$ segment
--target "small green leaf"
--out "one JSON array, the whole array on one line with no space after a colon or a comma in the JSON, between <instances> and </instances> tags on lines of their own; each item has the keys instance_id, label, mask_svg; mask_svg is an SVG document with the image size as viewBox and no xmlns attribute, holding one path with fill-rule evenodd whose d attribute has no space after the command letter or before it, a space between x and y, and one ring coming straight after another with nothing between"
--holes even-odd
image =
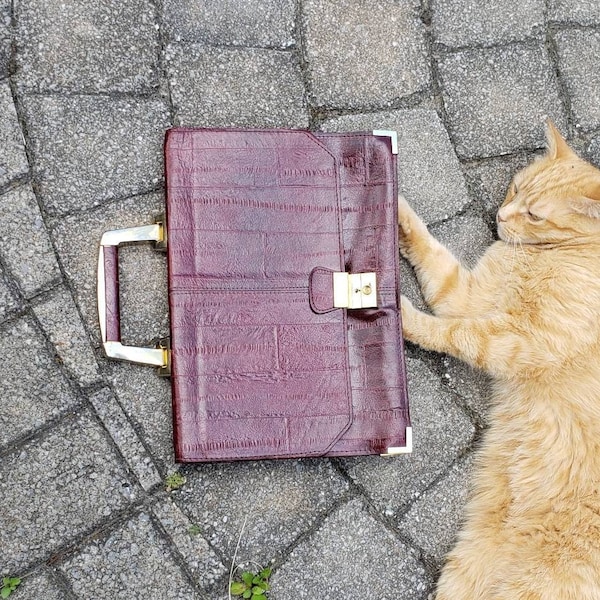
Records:
<instances>
[{"instance_id":1,"label":"small green leaf","mask_svg":"<svg viewBox=\"0 0 600 600\"><path fill-rule=\"evenodd\" d=\"M188 529L188 533L193 536L197 535L201 533L201 529L198 525L194 524L192 524Z\"/></svg>"},{"instance_id":2,"label":"small green leaf","mask_svg":"<svg viewBox=\"0 0 600 600\"><path fill-rule=\"evenodd\" d=\"M254 576L252 580L252 584L256 585L262 582L262 578L258 576Z\"/></svg>"},{"instance_id":3,"label":"small green leaf","mask_svg":"<svg viewBox=\"0 0 600 600\"><path fill-rule=\"evenodd\" d=\"M231 594L235 596L237 596L241 595L247 590L247 586L243 583L239 582L232 582L230 588Z\"/></svg>"},{"instance_id":4,"label":"small green leaf","mask_svg":"<svg viewBox=\"0 0 600 600\"><path fill-rule=\"evenodd\" d=\"M243 572L242 575L242 579L247 586L251 586L253 582L254 576L251 572Z\"/></svg>"},{"instance_id":5,"label":"small green leaf","mask_svg":"<svg viewBox=\"0 0 600 600\"><path fill-rule=\"evenodd\" d=\"M267 598L264 594L260 594L258 595L254 595L252 598L252 600L267 600Z\"/></svg>"},{"instance_id":6,"label":"small green leaf","mask_svg":"<svg viewBox=\"0 0 600 600\"><path fill-rule=\"evenodd\" d=\"M272 571L271 568L265 568L258 574L264 579L268 579L270 576Z\"/></svg>"},{"instance_id":7,"label":"small green leaf","mask_svg":"<svg viewBox=\"0 0 600 600\"><path fill-rule=\"evenodd\" d=\"M247 599L251 598L252 594L251 590L247 589L243 594L243 598L247 600Z\"/></svg>"},{"instance_id":8,"label":"small green leaf","mask_svg":"<svg viewBox=\"0 0 600 600\"><path fill-rule=\"evenodd\" d=\"M12 587L16 587L21 584L21 580L19 577L9 578L9 585Z\"/></svg>"},{"instance_id":9,"label":"small green leaf","mask_svg":"<svg viewBox=\"0 0 600 600\"><path fill-rule=\"evenodd\" d=\"M3 586L9 586L10 584L10 578L8 577L4 577L3 580Z\"/></svg>"},{"instance_id":10,"label":"small green leaf","mask_svg":"<svg viewBox=\"0 0 600 600\"><path fill-rule=\"evenodd\" d=\"M165 482L166 487L168 492L181 488L186 482L186 478L177 471L166 477Z\"/></svg>"},{"instance_id":11,"label":"small green leaf","mask_svg":"<svg viewBox=\"0 0 600 600\"><path fill-rule=\"evenodd\" d=\"M259 595L263 594L265 590L264 589L262 586L257 586L259 585L252 587L252 593L255 595Z\"/></svg>"},{"instance_id":12,"label":"small green leaf","mask_svg":"<svg viewBox=\"0 0 600 600\"><path fill-rule=\"evenodd\" d=\"M2 587L1 591L0 592L0 597L3 598L8 598L12 592L13 590L9 587Z\"/></svg>"}]
</instances>

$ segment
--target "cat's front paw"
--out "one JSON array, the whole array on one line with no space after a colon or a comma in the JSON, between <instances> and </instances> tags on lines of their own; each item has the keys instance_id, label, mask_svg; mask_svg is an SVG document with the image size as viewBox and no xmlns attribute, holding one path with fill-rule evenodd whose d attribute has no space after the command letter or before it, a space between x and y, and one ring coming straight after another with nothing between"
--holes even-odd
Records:
<instances>
[{"instance_id":1,"label":"cat's front paw","mask_svg":"<svg viewBox=\"0 0 600 600\"><path fill-rule=\"evenodd\" d=\"M411 301L406 296L402 295L400 304L401 308L401 313L402 329L404 338L410 341L414 341L416 314L418 311L414 307Z\"/></svg>"},{"instance_id":2,"label":"cat's front paw","mask_svg":"<svg viewBox=\"0 0 600 600\"><path fill-rule=\"evenodd\" d=\"M408 259L408 254L410 246L410 237L412 232L411 223L411 216L412 210L405 198L401 194L398 197L398 212L399 234L399 246L400 252L403 257Z\"/></svg>"},{"instance_id":3,"label":"cat's front paw","mask_svg":"<svg viewBox=\"0 0 600 600\"><path fill-rule=\"evenodd\" d=\"M403 195L399 194L398 197L398 221L400 228L400 232L401 236L410 236L412 230L411 225L411 220L414 214L414 212Z\"/></svg>"},{"instance_id":4,"label":"cat's front paw","mask_svg":"<svg viewBox=\"0 0 600 600\"><path fill-rule=\"evenodd\" d=\"M414 244L415 238L426 229L425 225L411 207L405 198L401 194L398 197L398 212L399 234L399 248L402 255L410 261L409 255L411 248Z\"/></svg>"}]
</instances>

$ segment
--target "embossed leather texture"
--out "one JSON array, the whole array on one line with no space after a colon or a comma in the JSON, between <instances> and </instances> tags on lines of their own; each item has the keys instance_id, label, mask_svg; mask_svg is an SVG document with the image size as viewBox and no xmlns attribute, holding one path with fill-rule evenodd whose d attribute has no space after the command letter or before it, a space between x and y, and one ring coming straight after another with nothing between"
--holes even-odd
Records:
<instances>
[{"instance_id":1,"label":"embossed leather texture","mask_svg":"<svg viewBox=\"0 0 600 600\"><path fill-rule=\"evenodd\" d=\"M399 308L396 163L389 138L366 134L331 134L281 130L220 130L176 128L168 132L165 147L167 194L168 269L171 329L173 409L176 461L185 462L384 453L389 446L405 446L409 415ZM378 308L352 310L333 308L332 289L327 280L331 271L376 272Z\"/></svg>"}]
</instances>

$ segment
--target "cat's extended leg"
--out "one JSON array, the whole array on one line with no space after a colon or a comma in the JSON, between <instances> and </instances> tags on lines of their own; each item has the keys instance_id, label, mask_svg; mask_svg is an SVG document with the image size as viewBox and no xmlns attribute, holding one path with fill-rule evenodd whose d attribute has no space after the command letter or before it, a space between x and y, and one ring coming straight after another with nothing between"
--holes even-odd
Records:
<instances>
[{"instance_id":1,"label":"cat's extended leg","mask_svg":"<svg viewBox=\"0 0 600 600\"><path fill-rule=\"evenodd\" d=\"M477 368L483 369L493 376L501 377L512 376L520 369L534 369L539 366L547 370L550 365L560 366L561 357L554 354L549 346L541 337L532 340L530 335L524 335L515 330L510 318L505 314L492 317L470 318L452 317L448 318L433 316L416 309L406 297L402 296L401 305L403 334L406 339L427 349L448 354L460 359Z\"/></svg>"},{"instance_id":2,"label":"cat's extended leg","mask_svg":"<svg viewBox=\"0 0 600 600\"><path fill-rule=\"evenodd\" d=\"M464 314L469 296L469 290L472 274L447 249L430 234L426 226L401 195L398 201L398 213L400 229L399 245L402 254L411 264L414 268L426 302L436 314L447 316L459 315Z\"/></svg>"},{"instance_id":3,"label":"cat's extended leg","mask_svg":"<svg viewBox=\"0 0 600 600\"><path fill-rule=\"evenodd\" d=\"M505 520L511 501L508 476L506 469L508 462L507 455L511 453L511 442L506 440L503 433L492 428L486 433L487 439L478 458L478 464L474 478L472 495L465 509L465 522L459 535L459 540L448 556L438 583L436 600L489 600L491 591L497 580L498 566L505 557L503 550L506 540Z\"/></svg>"}]
</instances>

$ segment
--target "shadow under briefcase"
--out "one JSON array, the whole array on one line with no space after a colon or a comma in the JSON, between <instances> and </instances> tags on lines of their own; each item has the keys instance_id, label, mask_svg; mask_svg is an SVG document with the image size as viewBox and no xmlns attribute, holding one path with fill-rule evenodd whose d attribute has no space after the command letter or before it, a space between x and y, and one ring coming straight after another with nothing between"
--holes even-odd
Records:
<instances>
[{"instance_id":1,"label":"shadow under briefcase","mask_svg":"<svg viewBox=\"0 0 600 600\"><path fill-rule=\"evenodd\" d=\"M102 237L98 265L98 306L103 345L108 357L154 365L171 377L175 457L180 462L408 453L412 446L400 312L397 214L396 133L387 131L342 134L312 133L307 131L173 128L167 132L165 147L166 175L166 219L151 225L106 232ZM121 243L151 240L167 251L170 336L155 348L125 347L120 340L118 273L118 247Z\"/></svg>"}]
</instances>

